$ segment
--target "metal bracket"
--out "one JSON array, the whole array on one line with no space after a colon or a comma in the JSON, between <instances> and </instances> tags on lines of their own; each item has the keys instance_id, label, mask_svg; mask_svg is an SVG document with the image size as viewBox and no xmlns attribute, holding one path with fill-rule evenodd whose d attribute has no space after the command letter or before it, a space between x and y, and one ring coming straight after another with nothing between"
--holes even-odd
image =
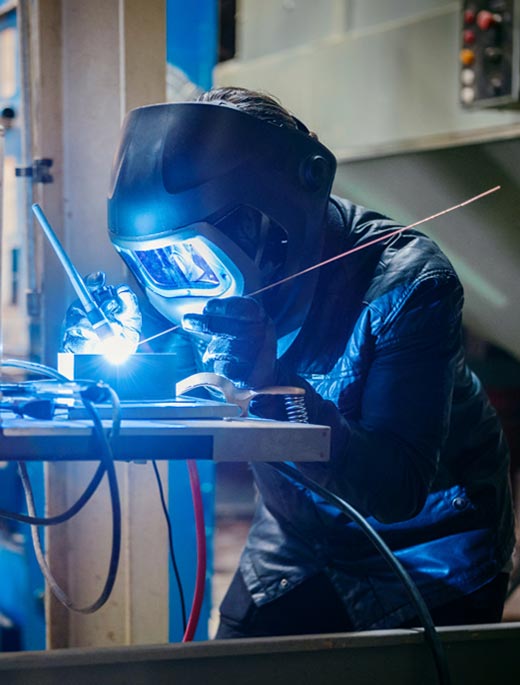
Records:
<instances>
[{"instance_id":1,"label":"metal bracket","mask_svg":"<svg viewBox=\"0 0 520 685\"><path fill-rule=\"evenodd\" d=\"M27 313L31 319L39 318L41 311L41 291L33 290L26 293L26 297Z\"/></svg>"},{"instance_id":2,"label":"metal bracket","mask_svg":"<svg viewBox=\"0 0 520 685\"><path fill-rule=\"evenodd\" d=\"M31 177L34 183L44 183L42 184L52 183L54 179L52 175L49 171L53 164L53 160L49 158L40 158L33 160L32 166L22 167L16 167L15 174L18 177Z\"/></svg>"}]
</instances>

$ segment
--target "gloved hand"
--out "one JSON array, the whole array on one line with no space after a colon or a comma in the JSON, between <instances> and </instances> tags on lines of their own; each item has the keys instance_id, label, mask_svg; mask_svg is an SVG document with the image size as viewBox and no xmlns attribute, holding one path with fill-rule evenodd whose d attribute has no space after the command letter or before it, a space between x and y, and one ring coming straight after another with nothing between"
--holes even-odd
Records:
<instances>
[{"instance_id":1,"label":"gloved hand","mask_svg":"<svg viewBox=\"0 0 520 685\"><path fill-rule=\"evenodd\" d=\"M257 301L249 297L230 297L222 299L212 299L207 302L202 314L188 314L184 316L182 325L183 329L189 332L210 335L210 340L203 357L203 362L207 370L224 376L242 387L259 388L274 384L275 374L277 340L274 324Z\"/></svg>"},{"instance_id":2,"label":"gloved hand","mask_svg":"<svg viewBox=\"0 0 520 685\"><path fill-rule=\"evenodd\" d=\"M138 344L141 331L142 319L136 295L127 285L120 285L116 287L105 285L106 275L102 272L95 272L85 277L85 282L110 323L115 336L128 354L135 352ZM61 347L62 351L78 353L96 354L104 352L102 344L86 316L85 311L77 300L67 310L63 327L62 343Z\"/></svg>"}]
</instances>

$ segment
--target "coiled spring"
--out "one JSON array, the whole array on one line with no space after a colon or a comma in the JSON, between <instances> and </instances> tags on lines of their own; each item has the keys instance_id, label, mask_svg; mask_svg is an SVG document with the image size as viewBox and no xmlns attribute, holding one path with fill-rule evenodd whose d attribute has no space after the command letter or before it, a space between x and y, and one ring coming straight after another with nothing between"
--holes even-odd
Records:
<instances>
[{"instance_id":1,"label":"coiled spring","mask_svg":"<svg viewBox=\"0 0 520 685\"><path fill-rule=\"evenodd\" d=\"M297 422L308 423L308 415L305 403L305 399L304 395L284 395L284 402L288 420L290 422Z\"/></svg>"}]
</instances>

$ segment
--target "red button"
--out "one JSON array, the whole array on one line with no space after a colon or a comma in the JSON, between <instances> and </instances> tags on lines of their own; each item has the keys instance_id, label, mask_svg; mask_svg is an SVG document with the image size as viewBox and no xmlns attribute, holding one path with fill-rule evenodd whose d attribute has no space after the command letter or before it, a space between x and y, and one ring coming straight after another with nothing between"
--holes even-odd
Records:
<instances>
[{"instance_id":1,"label":"red button","mask_svg":"<svg viewBox=\"0 0 520 685\"><path fill-rule=\"evenodd\" d=\"M465 10L463 16L464 24L469 25L473 24L475 21L476 17L476 13L474 10L468 9L469 10Z\"/></svg>"},{"instance_id":2,"label":"red button","mask_svg":"<svg viewBox=\"0 0 520 685\"><path fill-rule=\"evenodd\" d=\"M493 26L500 20L500 16L486 10L483 10L478 13L477 18L477 24L479 28L483 31L487 31Z\"/></svg>"},{"instance_id":3,"label":"red button","mask_svg":"<svg viewBox=\"0 0 520 685\"><path fill-rule=\"evenodd\" d=\"M466 29L463 33L463 41L465 45L472 45L474 44L476 40L476 36L475 32L471 29Z\"/></svg>"}]
</instances>

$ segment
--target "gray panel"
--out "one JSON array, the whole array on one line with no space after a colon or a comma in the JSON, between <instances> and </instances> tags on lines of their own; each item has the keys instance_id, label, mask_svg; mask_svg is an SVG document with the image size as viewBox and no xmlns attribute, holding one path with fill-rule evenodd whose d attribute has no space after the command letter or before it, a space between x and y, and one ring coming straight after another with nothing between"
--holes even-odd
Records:
<instances>
[{"instance_id":1,"label":"gray panel","mask_svg":"<svg viewBox=\"0 0 520 685\"><path fill-rule=\"evenodd\" d=\"M335 188L337 193L391 216L406 225L461 202L493 186L500 185L501 190L477 202L417 228L435 239L452 261L465 287L465 321L475 332L520 358L520 280L519 276L520 250L520 178L517 161L520 156L520 139L510 140L355 161L340 165Z\"/></svg>"},{"instance_id":2,"label":"gray panel","mask_svg":"<svg viewBox=\"0 0 520 685\"><path fill-rule=\"evenodd\" d=\"M386 0L382 2L381 0L350 0L349 22L348 27L354 30L366 28L375 26L390 22L400 21L416 17L442 7L457 4L450 0Z\"/></svg>"},{"instance_id":3,"label":"gray panel","mask_svg":"<svg viewBox=\"0 0 520 685\"><path fill-rule=\"evenodd\" d=\"M238 37L240 58L248 60L303 45L309 42L343 30L344 24L345 4L343 0L274 0L242 0L238 5Z\"/></svg>"},{"instance_id":4,"label":"gray panel","mask_svg":"<svg viewBox=\"0 0 520 685\"><path fill-rule=\"evenodd\" d=\"M216 85L238 85L265 90L274 94L313 130L342 159L380 154L383 149L414 149L487 138L518 134L520 130L520 112L512 110L466 110L459 103L459 60L460 26L459 2L432 2L430 11L404 15L404 5L397 0L365 3L380 12L372 17L361 0L351 6L351 13L346 15L345 28L313 42L307 36L298 48L274 47L271 36L279 31L278 14L274 13L259 24L244 25L243 30L256 30L256 40L271 46L269 57L248 58L239 50L240 58L223 63L215 71ZM367 12L366 19L371 25L364 25L360 12ZM357 17L358 26L354 29L349 17ZM308 12L306 21L313 23L314 15ZM430 3L416 1L418 9Z\"/></svg>"}]
</instances>

